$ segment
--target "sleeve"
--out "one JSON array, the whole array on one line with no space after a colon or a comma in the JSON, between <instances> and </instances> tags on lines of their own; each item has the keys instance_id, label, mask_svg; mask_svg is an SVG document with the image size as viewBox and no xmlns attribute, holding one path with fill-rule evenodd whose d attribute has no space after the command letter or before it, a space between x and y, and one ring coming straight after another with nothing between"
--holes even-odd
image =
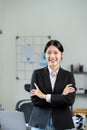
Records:
<instances>
[{"instance_id":1,"label":"sleeve","mask_svg":"<svg viewBox=\"0 0 87 130\"><path fill-rule=\"evenodd\" d=\"M42 99L36 96L32 96L31 99L33 105L36 106L46 106L44 107L48 106L46 107L50 106L50 103L48 102L44 99ZM30 90L35 89L34 82L37 84L38 84L38 80L37 71L35 70L32 75L31 82Z\"/></svg>"},{"instance_id":2,"label":"sleeve","mask_svg":"<svg viewBox=\"0 0 87 130\"><path fill-rule=\"evenodd\" d=\"M66 95L54 94L51 95L51 106L56 107L61 107L72 106L75 100L76 92L75 81L74 77L72 73L70 73L67 75L68 77L67 76L68 80L67 84L71 84L74 86L71 86L75 88L75 92L70 93Z\"/></svg>"},{"instance_id":3,"label":"sleeve","mask_svg":"<svg viewBox=\"0 0 87 130\"><path fill-rule=\"evenodd\" d=\"M51 101L51 94L47 94L46 97L46 101L50 103Z\"/></svg>"}]
</instances>

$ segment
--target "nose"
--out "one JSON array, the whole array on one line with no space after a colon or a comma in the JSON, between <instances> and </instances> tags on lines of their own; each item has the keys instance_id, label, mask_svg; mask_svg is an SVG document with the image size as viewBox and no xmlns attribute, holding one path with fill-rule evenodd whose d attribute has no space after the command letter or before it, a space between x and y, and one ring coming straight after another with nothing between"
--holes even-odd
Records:
<instances>
[{"instance_id":1,"label":"nose","mask_svg":"<svg viewBox=\"0 0 87 130\"><path fill-rule=\"evenodd\" d=\"M52 58L56 57L55 56L54 53L51 53L50 56Z\"/></svg>"}]
</instances>

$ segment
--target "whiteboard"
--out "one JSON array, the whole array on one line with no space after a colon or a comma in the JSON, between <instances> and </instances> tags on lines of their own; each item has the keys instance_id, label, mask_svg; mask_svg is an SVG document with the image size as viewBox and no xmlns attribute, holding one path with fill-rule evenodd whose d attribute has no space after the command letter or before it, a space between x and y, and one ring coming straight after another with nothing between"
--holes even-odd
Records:
<instances>
[{"instance_id":1,"label":"whiteboard","mask_svg":"<svg viewBox=\"0 0 87 130\"><path fill-rule=\"evenodd\" d=\"M32 74L35 69L45 67L47 64L45 56L43 52L44 50L44 48L46 44L51 38L50 36L16 36L16 79L19 80L28 80L28 83L31 79Z\"/></svg>"}]
</instances>

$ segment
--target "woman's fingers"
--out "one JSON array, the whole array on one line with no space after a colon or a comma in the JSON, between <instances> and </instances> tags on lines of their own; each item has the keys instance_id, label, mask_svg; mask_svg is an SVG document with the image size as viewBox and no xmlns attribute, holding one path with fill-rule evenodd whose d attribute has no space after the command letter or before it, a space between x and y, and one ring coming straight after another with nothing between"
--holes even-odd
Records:
<instances>
[{"instance_id":1,"label":"woman's fingers","mask_svg":"<svg viewBox=\"0 0 87 130\"><path fill-rule=\"evenodd\" d=\"M39 90L39 89L36 83L34 83L35 89L32 89L30 92L30 96L34 96L38 94Z\"/></svg>"},{"instance_id":2,"label":"woman's fingers","mask_svg":"<svg viewBox=\"0 0 87 130\"><path fill-rule=\"evenodd\" d=\"M71 87L72 85L73 84L68 84L67 87Z\"/></svg>"},{"instance_id":3,"label":"woman's fingers","mask_svg":"<svg viewBox=\"0 0 87 130\"><path fill-rule=\"evenodd\" d=\"M76 91L75 90L75 88L71 87L69 87L69 91L72 92Z\"/></svg>"},{"instance_id":4,"label":"woman's fingers","mask_svg":"<svg viewBox=\"0 0 87 130\"><path fill-rule=\"evenodd\" d=\"M38 88L38 87L36 83L34 83L34 85L36 88L37 90Z\"/></svg>"},{"instance_id":5,"label":"woman's fingers","mask_svg":"<svg viewBox=\"0 0 87 130\"><path fill-rule=\"evenodd\" d=\"M75 88L71 85L73 84L68 84L65 88L62 94L66 95L75 91Z\"/></svg>"}]
</instances>

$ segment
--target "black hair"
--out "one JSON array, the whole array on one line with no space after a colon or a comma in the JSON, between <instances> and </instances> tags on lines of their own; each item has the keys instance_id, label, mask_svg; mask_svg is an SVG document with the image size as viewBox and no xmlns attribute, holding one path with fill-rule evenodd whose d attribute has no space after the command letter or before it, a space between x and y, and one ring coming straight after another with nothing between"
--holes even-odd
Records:
<instances>
[{"instance_id":1,"label":"black hair","mask_svg":"<svg viewBox=\"0 0 87 130\"><path fill-rule=\"evenodd\" d=\"M55 40L50 40L52 41L49 41L46 45L44 49L44 52L45 54L49 46L53 45L54 46L61 52L64 52L64 49L62 45L59 41Z\"/></svg>"}]
</instances>

